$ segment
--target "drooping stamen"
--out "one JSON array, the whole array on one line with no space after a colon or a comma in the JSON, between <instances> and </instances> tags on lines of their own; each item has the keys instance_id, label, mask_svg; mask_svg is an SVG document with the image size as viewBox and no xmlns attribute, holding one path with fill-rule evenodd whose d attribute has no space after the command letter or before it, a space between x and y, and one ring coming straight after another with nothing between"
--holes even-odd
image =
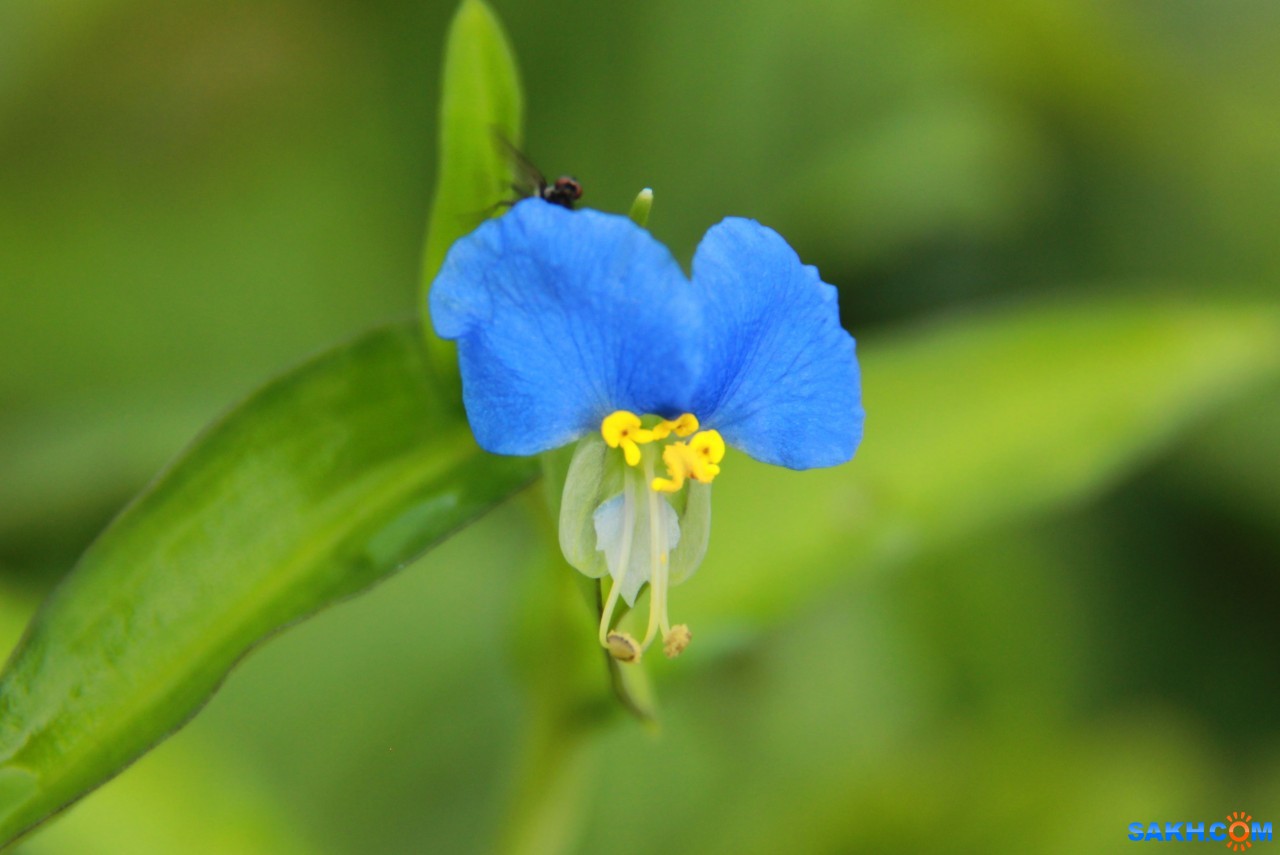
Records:
<instances>
[{"instance_id":1,"label":"drooping stamen","mask_svg":"<svg viewBox=\"0 0 1280 855\"><path fill-rule=\"evenodd\" d=\"M601 434L609 448L622 448L627 466L635 467L643 463L643 476L647 489L647 519L649 527L649 573L650 615L644 638L639 644L630 634L610 629L613 614L622 591L621 582L629 567L635 538L635 517L639 511L631 477L624 478L623 519L617 566L623 568L612 583L603 608L599 628L599 641L614 658L626 662L636 662L661 631L664 651L671 659L680 654L690 642L691 634L686 624L671 627L667 609L668 590L670 585L669 544L663 512L673 512L659 493L677 493L689 479L708 484L718 475L725 452L724 441L716 430L699 431L699 421L688 412L673 420L661 419L651 428L645 429L640 417L629 411L619 410L606 417L601 423ZM655 478L653 453L645 453L640 446L667 439L673 433L680 437L691 437L688 442L673 442L662 448L662 458L668 478Z\"/></svg>"},{"instance_id":2,"label":"drooping stamen","mask_svg":"<svg viewBox=\"0 0 1280 855\"><path fill-rule=\"evenodd\" d=\"M638 662L643 651L641 647L630 634L623 632L610 632L607 637L604 645L613 658L624 663Z\"/></svg>"},{"instance_id":3,"label":"drooping stamen","mask_svg":"<svg viewBox=\"0 0 1280 855\"><path fill-rule=\"evenodd\" d=\"M669 658L674 658L680 655L687 647L693 635L686 624L680 624L664 633L664 653Z\"/></svg>"},{"instance_id":4,"label":"drooping stamen","mask_svg":"<svg viewBox=\"0 0 1280 855\"><path fill-rule=\"evenodd\" d=\"M620 556L618 565L621 569L618 577L613 579L608 596L603 608L599 630L599 641L602 646L608 648L615 657L627 662L632 660L617 655L609 641L609 629L613 613L622 589L622 577L630 564L635 530L635 490L632 478L624 478L623 493L623 525L619 552Z\"/></svg>"}]
</instances>

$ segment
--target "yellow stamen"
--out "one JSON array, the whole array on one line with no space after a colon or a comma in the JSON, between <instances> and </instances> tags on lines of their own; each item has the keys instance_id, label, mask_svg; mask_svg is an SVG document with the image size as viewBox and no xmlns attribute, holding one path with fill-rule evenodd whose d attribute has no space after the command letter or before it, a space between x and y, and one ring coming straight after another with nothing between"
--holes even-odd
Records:
<instances>
[{"instance_id":1,"label":"yellow stamen","mask_svg":"<svg viewBox=\"0 0 1280 855\"><path fill-rule=\"evenodd\" d=\"M638 416L628 411L617 411L602 421L601 434L610 447L623 449L628 465L642 465L642 471L624 477L623 502L624 523L616 556L611 554L610 571L615 576L602 607L598 632L600 644L619 662L636 662L660 634L664 652L670 659L680 655L690 643L691 633L686 625L670 626L667 603L670 584L669 552L671 548L663 514L670 510L660 492L678 492L689 479L709 484L718 474L726 448L718 431L697 431L698 420L691 413L674 420L662 420L654 429L644 429ZM647 512L649 567L648 579L649 601L648 623L642 641L611 626L621 593L621 582L629 570L636 539L644 536L635 526L641 503ZM691 436L688 442L678 441L667 444L662 448L662 460L667 470L667 478L655 478L656 454L641 452L640 446L672 435ZM634 491L643 484L651 486L643 498Z\"/></svg>"},{"instance_id":2,"label":"yellow stamen","mask_svg":"<svg viewBox=\"0 0 1280 855\"><path fill-rule=\"evenodd\" d=\"M667 631L664 637L664 653L669 658L674 658L680 655L687 647L691 640L692 636L688 626L684 624L680 624Z\"/></svg>"},{"instance_id":3,"label":"yellow stamen","mask_svg":"<svg viewBox=\"0 0 1280 855\"><path fill-rule=\"evenodd\" d=\"M651 489L660 492L674 493L682 489L687 474L686 457L687 447L685 443L676 442L663 449L663 461L667 469L669 478L654 478L651 482Z\"/></svg>"},{"instance_id":4,"label":"yellow stamen","mask_svg":"<svg viewBox=\"0 0 1280 855\"><path fill-rule=\"evenodd\" d=\"M699 424L695 415L686 412L674 421L665 419L658 423L652 430L653 437L657 440L665 439L673 432L680 437L686 437L698 430Z\"/></svg>"},{"instance_id":5,"label":"yellow stamen","mask_svg":"<svg viewBox=\"0 0 1280 855\"><path fill-rule=\"evenodd\" d=\"M630 634L623 632L611 632L607 637L605 645L608 651L613 658L625 663L633 663L639 661L642 653L642 648Z\"/></svg>"},{"instance_id":6,"label":"yellow stamen","mask_svg":"<svg viewBox=\"0 0 1280 855\"><path fill-rule=\"evenodd\" d=\"M615 658L625 662L635 661L638 657L640 649L626 633L610 633L610 624L622 589L621 575L612 581L609 593L602 609L599 631L599 641ZM630 564L635 532L635 497L632 479L624 479L623 503L623 527L619 555L619 562L623 575ZM617 639L630 640L630 647L625 643ZM628 648L635 652L631 655L627 655Z\"/></svg>"},{"instance_id":7,"label":"yellow stamen","mask_svg":"<svg viewBox=\"0 0 1280 855\"><path fill-rule=\"evenodd\" d=\"M641 457L639 445L655 441L654 432L643 428L640 418L632 412L619 410L606 417L601 423L601 433L607 445L612 448L622 447L626 461L629 466L638 466Z\"/></svg>"},{"instance_id":8,"label":"yellow stamen","mask_svg":"<svg viewBox=\"0 0 1280 855\"><path fill-rule=\"evenodd\" d=\"M721 470L719 465L725 454L724 440L716 430L698 432L688 443L675 442L663 449L663 461L668 471L668 478L654 478L651 483L651 488L656 491L673 493L679 491L688 477L703 483L711 483Z\"/></svg>"},{"instance_id":9,"label":"yellow stamen","mask_svg":"<svg viewBox=\"0 0 1280 855\"><path fill-rule=\"evenodd\" d=\"M689 446L693 461L689 471L692 477L702 483L710 483L720 471L719 463L724 459L726 447L721 435L715 429L698 433L690 441Z\"/></svg>"}]
</instances>

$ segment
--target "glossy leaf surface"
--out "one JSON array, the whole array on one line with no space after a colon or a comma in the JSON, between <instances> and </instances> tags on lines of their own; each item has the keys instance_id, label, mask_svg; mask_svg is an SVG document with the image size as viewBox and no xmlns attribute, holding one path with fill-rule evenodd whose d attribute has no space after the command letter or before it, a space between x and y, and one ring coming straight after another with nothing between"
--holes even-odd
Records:
<instances>
[{"instance_id":1,"label":"glossy leaf surface","mask_svg":"<svg viewBox=\"0 0 1280 855\"><path fill-rule=\"evenodd\" d=\"M383 578L535 477L537 467L528 460L492 457L477 449L461 411L443 403L418 333L404 326L376 330L289 373L258 392L207 431L107 529L43 606L0 680L0 840L7 841L98 785L183 723L199 708L237 660L266 635Z\"/></svg>"},{"instance_id":2,"label":"glossy leaf surface","mask_svg":"<svg viewBox=\"0 0 1280 855\"><path fill-rule=\"evenodd\" d=\"M865 443L852 463L838 468L797 473L760 465L731 452L717 481L716 515L705 573L677 592L680 611L692 620L772 619L823 590L852 569L896 563L975 532L1034 516L1100 489L1167 444L1188 421L1205 416L1253 385L1275 376L1280 359L1280 318L1269 306L1195 305L1177 301L1126 297L1024 307L962 317L879 340L860 340L868 417Z\"/></svg>"},{"instance_id":3,"label":"glossy leaf surface","mask_svg":"<svg viewBox=\"0 0 1280 855\"><path fill-rule=\"evenodd\" d=\"M453 344L437 339L426 316L426 295L449 247L497 210L498 203L511 200L511 166L501 141L519 145L523 119L523 97L514 55L498 20L482 0L464 0L455 16L446 40L439 122L438 179L424 248L423 277L420 306L435 368L443 373L457 371Z\"/></svg>"}]
</instances>

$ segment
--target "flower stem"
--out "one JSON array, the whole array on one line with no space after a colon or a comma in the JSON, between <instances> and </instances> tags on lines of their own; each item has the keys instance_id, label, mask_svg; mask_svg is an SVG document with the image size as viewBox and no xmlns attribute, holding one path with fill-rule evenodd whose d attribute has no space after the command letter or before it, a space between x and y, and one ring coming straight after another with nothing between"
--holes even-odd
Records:
<instances>
[{"instance_id":1,"label":"flower stem","mask_svg":"<svg viewBox=\"0 0 1280 855\"><path fill-rule=\"evenodd\" d=\"M514 653L525 688L523 745L508 779L512 781L507 812L496 850L507 855L562 852L573 848L582 812L582 802L593 777L592 740L612 706L610 677L601 667L601 652L591 632L598 605L598 585L570 570L561 556L551 511L535 492L528 497L544 543L543 555L527 573L516 598Z\"/></svg>"}]
</instances>

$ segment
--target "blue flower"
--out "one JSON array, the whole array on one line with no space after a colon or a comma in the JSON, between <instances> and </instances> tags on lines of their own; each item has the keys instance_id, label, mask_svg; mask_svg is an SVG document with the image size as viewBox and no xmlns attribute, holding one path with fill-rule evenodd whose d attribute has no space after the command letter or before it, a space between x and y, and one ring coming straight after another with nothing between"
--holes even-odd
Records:
<instances>
[{"instance_id":1,"label":"blue flower","mask_svg":"<svg viewBox=\"0 0 1280 855\"><path fill-rule=\"evenodd\" d=\"M837 465L851 459L861 438L863 415L854 340L839 324L836 290L805 265L777 233L750 220L730 217L708 231L695 253L690 280L665 247L625 217L586 210L575 212L531 198L454 244L431 291L430 307L437 334L457 341L466 411L479 445L497 454L528 455L554 449L581 438L562 503L562 543L571 562L590 575L612 574L614 582L601 624L601 642L621 659L635 659L661 627L669 656L688 643L688 628L666 626L666 586L694 568L676 568L677 556L696 565L706 544L691 544L690 529L704 529L703 497L679 497L685 484L705 489L719 472L726 443L759 460L796 469ZM645 581L651 587L651 622L643 644L610 629L610 614L619 595L632 602ZM564 514L582 514L585 501L592 524L565 520ZM668 477L654 476L659 457Z\"/></svg>"}]
</instances>

